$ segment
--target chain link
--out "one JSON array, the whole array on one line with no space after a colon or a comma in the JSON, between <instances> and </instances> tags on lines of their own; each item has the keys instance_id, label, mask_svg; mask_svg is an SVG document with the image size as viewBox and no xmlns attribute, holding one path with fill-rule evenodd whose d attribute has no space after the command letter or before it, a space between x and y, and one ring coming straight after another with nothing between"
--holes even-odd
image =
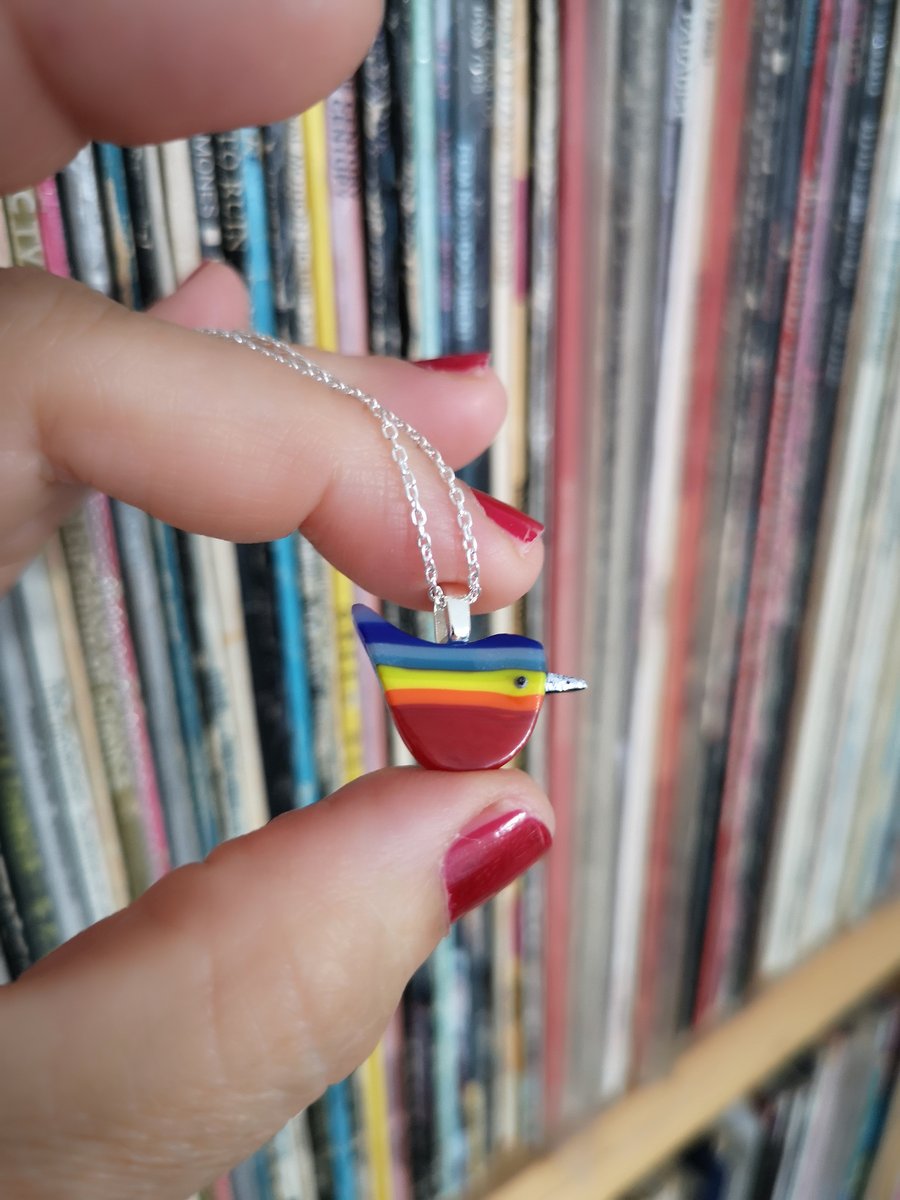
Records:
<instances>
[{"instance_id":1,"label":"chain link","mask_svg":"<svg viewBox=\"0 0 900 1200\"><path fill-rule=\"evenodd\" d=\"M427 528L427 515L420 501L417 482L406 449L401 440L402 434L432 461L448 490L448 495L456 510L456 519L461 535L467 570L468 593L464 599L473 605L481 591L477 545L472 526L472 518L465 506L465 497L453 471L445 462L437 449L418 431L386 408L373 396L359 388L345 383L286 343L265 335L207 329L203 333L244 346L342 394L361 401L380 423L382 434L391 446L391 455L399 470L405 494L410 506L412 523L417 531L417 545L422 559L429 597L438 611L447 606L447 598L439 581L433 553L432 540Z\"/></svg>"}]
</instances>

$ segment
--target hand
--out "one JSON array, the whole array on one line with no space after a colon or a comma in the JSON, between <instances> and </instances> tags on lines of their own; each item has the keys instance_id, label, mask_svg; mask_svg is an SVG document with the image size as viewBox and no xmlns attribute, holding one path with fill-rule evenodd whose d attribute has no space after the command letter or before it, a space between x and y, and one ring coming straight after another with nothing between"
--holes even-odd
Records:
<instances>
[{"instance_id":1,"label":"hand","mask_svg":"<svg viewBox=\"0 0 900 1200\"><path fill-rule=\"evenodd\" d=\"M215 851L205 863L176 870L127 909L83 933L0 992L0 1178L4 1195L27 1198L182 1197L235 1163L365 1057L380 1035L406 980L460 912L515 876L545 849L553 814L528 778L508 771L454 776L392 769L360 780L311 810L292 813ZM183 528L233 540L271 539L299 527L334 564L375 594L412 606L426 606L421 567L398 476L376 424L361 406L233 346L175 325L239 327L248 323L242 286L227 268L210 264L151 315L134 315L77 285L25 270L0 274L0 351L4 365L0 412L0 588L8 586L88 488L98 488ZM4 0L0 82L0 192L28 185L63 165L89 137L134 144L286 117L324 95L354 68L373 34L379 11L370 0L214 2ZM451 377L384 360L317 355L344 380L363 385L423 432L457 466L487 446L503 418L503 397L494 376ZM509 604L530 587L542 564L540 543L524 546L471 502L482 567L484 610ZM451 506L434 474L422 469L418 480L444 582L465 578Z\"/></svg>"}]
</instances>

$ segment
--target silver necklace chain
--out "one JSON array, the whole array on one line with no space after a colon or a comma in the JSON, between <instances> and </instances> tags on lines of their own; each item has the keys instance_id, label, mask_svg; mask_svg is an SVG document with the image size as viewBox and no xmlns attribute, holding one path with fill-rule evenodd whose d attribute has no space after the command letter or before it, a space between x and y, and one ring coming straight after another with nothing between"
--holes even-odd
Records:
<instances>
[{"instance_id":1,"label":"silver necklace chain","mask_svg":"<svg viewBox=\"0 0 900 1200\"><path fill-rule=\"evenodd\" d=\"M402 434L432 461L448 489L449 498L455 507L467 568L468 593L461 602L473 605L481 591L477 544L472 527L472 518L465 506L465 496L458 483L454 471L446 464L438 450L418 431L386 408L372 395L339 379L324 368L311 361L288 344L267 335L206 329L204 333L248 348L342 394L361 401L379 422L382 434L391 446L391 455L398 468L411 512L411 520L417 531L417 544L423 562L428 594L437 612L446 609L449 600L438 580L431 536L427 529L427 515L420 501L417 482L401 438Z\"/></svg>"}]
</instances>

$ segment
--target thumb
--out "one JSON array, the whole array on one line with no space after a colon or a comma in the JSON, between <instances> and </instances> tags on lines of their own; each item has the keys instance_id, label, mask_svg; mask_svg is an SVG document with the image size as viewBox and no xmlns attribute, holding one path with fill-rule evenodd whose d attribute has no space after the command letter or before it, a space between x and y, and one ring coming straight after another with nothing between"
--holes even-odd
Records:
<instances>
[{"instance_id":1,"label":"thumb","mask_svg":"<svg viewBox=\"0 0 900 1200\"><path fill-rule=\"evenodd\" d=\"M408 978L455 919L517 877L549 847L553 813L530 779L513 770L455 775L396 768L362 778L313 808L281 816L263 829L217 848L206 862L175 870L127 909L84 932L0 993L0 1165L9 1194L33 1197L184 1197L242 1158L369 1054L385 1026Z\"/></svg>"}]
</instances>

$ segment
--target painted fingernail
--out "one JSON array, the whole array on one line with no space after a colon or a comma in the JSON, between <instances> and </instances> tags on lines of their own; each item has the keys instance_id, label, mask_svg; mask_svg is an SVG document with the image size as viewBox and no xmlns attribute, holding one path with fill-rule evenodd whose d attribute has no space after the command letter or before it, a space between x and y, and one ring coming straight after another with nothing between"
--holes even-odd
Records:
<instances>
[{"instance_id":1,"label":"painted fingernail","mask_svg":"<svg viewBox=\"0 0 900 1200\"><path fill-rule=\"evenodd\" d=\"M493 896L518 877L541 857L551 845L552 837L546 826L532 814L522 809L496 811L498 807L492 806L462 830L447 851L443 865L443 875L451 923Z\"/></svg>"},{"instance_id":2,"label":"painted fingernail","mask_svg":"<svg viewBox=\"0 0 900 1200\"><path fill-rule=\"evenodd\" d=\"M459 374L473 374L484 370L490 365L490 352L476 352L474 353L445 356L438 358L414 361L413 365L426 370Z\"/></svg>"},{"instance_id":3,"label":"painted fingernail","mask_svg":"<svg viewBox=\"0 0 900 1200\"><path fill-rule=\"evenodd\" d=\"M539 521L498 499L476 489L471 489L479 504L490 519L525 545L529 545L536 541L544 533L544 527Z\"/></svg>"}]
</instances>

